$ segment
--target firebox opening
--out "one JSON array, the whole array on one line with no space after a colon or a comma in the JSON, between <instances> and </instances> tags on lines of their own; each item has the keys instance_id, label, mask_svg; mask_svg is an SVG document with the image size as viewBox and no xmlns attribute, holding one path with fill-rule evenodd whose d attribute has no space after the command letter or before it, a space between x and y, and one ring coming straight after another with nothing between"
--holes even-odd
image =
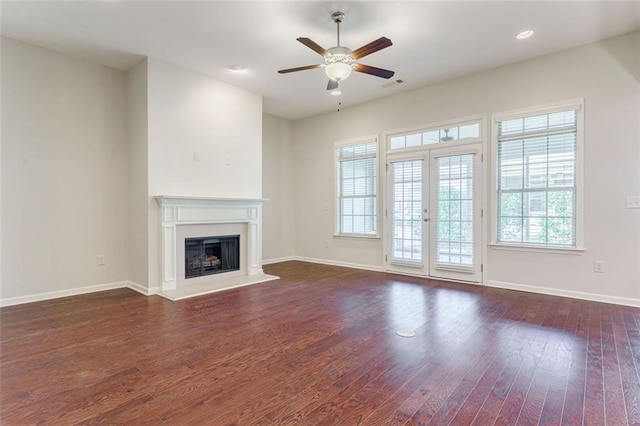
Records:
<instances>
[{"instance_id":1,"label":"firebox opening","mask_svg":"<svg viewBox=\"0 0 640 426\"><path fill-rule=\"evenodd\" d=\"M185 238L185 279L239 270L240 268L240 258L239 235L231 235L227 236L217 236L198 238Z\"/></svg>"}]
</instances>

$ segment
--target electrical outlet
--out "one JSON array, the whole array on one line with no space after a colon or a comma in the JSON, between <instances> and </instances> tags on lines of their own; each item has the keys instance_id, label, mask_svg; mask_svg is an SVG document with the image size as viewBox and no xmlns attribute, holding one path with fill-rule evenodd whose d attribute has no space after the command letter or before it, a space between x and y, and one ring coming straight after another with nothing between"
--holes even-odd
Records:
<instances>
[{"instance_id":1,"label":"electrical outlet","mask_svg":"<svg viewBox=\"0 0 640 426\"><path fill-rule=\"evenodd\" d=\"M200 153L198 152L194 152L193 158L194 156L194 161L199 162L200 160Z\"/></svg>"},{"instance_id":2,"label":"electrical outlet","mask_svg":"<svg viewBox=\"0 0 640 426\"><path fill-rule=\"evenodd\" d=\"M325 247L328 248L330 247L330 242L329 240L325 240Z\"/></svg>"},{"instance_id":3,"label":"electrical outlet","mask_svg":"<svg viewBox=\"0 0 640 426\"><path fill-rule=\"evenodd\" d=\"M98 255L97 258L97 264L98 266L102 266L106 265L105 256L106 255Z\"/></svg>"},{"instance_id":4,"label":"electrical outlet","mask_svg":"<svg viewBox=\"0 0 640 426\"><path fill-rule=\"evenodd\" d=\"M225 164L226 166L230 166L231 165L231 161L230 156L227 155L225 158Z\"/></svg>"},{"instance_id":5,"label":"electrical outlet","mask_svg":"<svg viewBox=\"0 0 640 426\"><path fill-rule=\"evenodd\" d=\"M594 272L599 273L604 273L605 271L605 262L600 260L601 261L594 261Z\"/></svg>"}]
</instances>

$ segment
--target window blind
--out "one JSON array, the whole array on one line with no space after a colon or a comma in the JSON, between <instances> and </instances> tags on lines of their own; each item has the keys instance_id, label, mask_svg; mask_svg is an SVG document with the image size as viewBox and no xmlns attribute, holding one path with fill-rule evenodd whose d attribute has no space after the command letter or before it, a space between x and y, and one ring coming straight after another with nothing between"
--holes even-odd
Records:
<instances>
[{"instance_id":1,"label":"window blind","mask_svg":"<svg viewBox=\"0 0 640 426\"><path fill-rule=\"evenodd\" d=\"M369 141L350 145L336 147L337 161L337 230L339 234L377 235L377 141Z\"/></svg>"},{"instance_id":2,"label":"window blind","mask_svg":"<svg viewBox=\"0 0 640 426\"><path fill-rule=\"evenodd\" d=\"M476 263L474 257L475 218L474 176L476 172L475 167L474 154L459 155L439 157L434 159L432 170L432 175L437 193L432 195L436 197L435 210L431 216L434 222L435 236L432 240L432 261L437 266L448 266L472 269Z\"/></svg>"},{"instance_id":3,"label":"window blind","mask_svg":"<svg viewBox=\"0 0 640 426\"><path fill-rule=\"evenodd\" d=\"M497 122L497 242L569 247L576 247L576 178L577 156L577 109L508 119Z\"/></svg>"},{"instance_id":4,"label":"window blind","mask_svg":"<svg viewBox=\"0 0 640 426\"><path fill-rule=\"evenodd\" d=\"M423 240L423 199L422 195L423 169L423 160L410 160L391 163L393 184L392 193L393 212L392 231L392 258L400 260L414 262L421 262L423 258L422 248Z\"/></svg>"}]
</instances>

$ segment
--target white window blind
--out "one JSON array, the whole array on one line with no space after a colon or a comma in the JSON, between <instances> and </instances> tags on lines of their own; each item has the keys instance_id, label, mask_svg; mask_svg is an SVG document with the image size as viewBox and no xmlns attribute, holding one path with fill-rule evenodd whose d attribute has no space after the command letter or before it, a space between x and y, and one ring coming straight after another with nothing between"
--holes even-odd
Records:
<instances>
[{"instance_id":1,"label":"white window blind","mask_svg":"<svg viewBox=\"0 0 640 426\"><path fill-rule=\"evenodd\" d=\"M423 228L423 204L422 189L423 160L409 160L409 161L392 162L393 196L393 212L392 233L393 243L392 258L401 260L417 262L422 260Z\"/></svg>"},{"instance_id":2,"label":"white window blind","mask_svg":"<svg viewBox=\"0 0 640 426\"><path fill-rule=\"evenodd\" d=\"M432 171L437 191L436 200L435 224L436 236L433 242L432 253L435 264L470 268L475 265L474 252L474 228L475 224L474 211L474 184L475 170L474 153L436 158L434 164L436 168Z\"/></svg>"},{"instance_id":3,"label":"white window blind","mask_svg":"<svg viewBox=\"0 0 640 426\"><path fill-rule=\"evenodd\" d=\"M369 141L336 147L337 167L337 234L368 235L377 235L377 141Z\"/></svg>"},{"instance_id":4,"label":"white window blind","mask_svg":"<svg viewBox=\"0 0 640 426\"><path fill-rule=\"evenodd\" d=\"M511 118L497 121L497 243L523 244L562 247L576 247L576 188L578 107L568 110L543 114L538 113L516 118Z\"/></svg>"}]
</instances>

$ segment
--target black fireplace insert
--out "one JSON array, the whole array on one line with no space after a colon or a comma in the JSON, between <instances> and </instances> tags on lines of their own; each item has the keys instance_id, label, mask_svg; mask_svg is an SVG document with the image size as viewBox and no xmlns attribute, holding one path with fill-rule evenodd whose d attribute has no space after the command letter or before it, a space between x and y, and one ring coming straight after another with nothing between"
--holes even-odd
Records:
<instances>
[{"instance_id":1,"label":"black fireplace insert","mask_svg":"<svg viewBox=\"0 0 640 426\"><path fill-rule=\"evenodd\" d=\"M185 279L226 272L235 271L240 269L239 235L230 235L226 236L215 236L199 238L185 238Z\"/></svg>"}]
</instances>

